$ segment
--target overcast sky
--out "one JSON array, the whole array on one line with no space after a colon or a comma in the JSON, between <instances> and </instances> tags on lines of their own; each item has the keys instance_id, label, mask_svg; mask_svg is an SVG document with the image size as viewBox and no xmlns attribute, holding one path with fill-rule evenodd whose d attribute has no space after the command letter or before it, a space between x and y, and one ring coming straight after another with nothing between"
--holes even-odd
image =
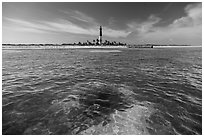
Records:
<instances>
[{"instance_id":1,"label":"overcast sky","mask_svg":"<svg viewBox=\"0 0 204 137\"><path fill-rule=\"evenodd\" d=\"M179 2L172 3L162 2L149 3L151 2L141 3L137 2L133 3L127 2L115 3L102 3L98 2L94 3L78 3L80 2L72 3L68 2L50 3L47 2L43 3L18 3L4 2L2 5L2 21L3 43L61 43L84 42L87 40L91 41L98 38L100 24L103 28L103 40L106 39L112 41L114 40L119 42L136 43L136 44L143 43L168 44L182 44L201 45L202 41L202 3L177 3Z\"/></svg>"}]
</instances>

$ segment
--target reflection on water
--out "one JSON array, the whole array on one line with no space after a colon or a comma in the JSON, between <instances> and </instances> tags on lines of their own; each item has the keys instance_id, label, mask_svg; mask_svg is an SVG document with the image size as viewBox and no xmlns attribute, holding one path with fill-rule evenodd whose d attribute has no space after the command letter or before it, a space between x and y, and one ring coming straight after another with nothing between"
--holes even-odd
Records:
<instances>
[{"instance_id":1,"label":"reflection on water","mask_svg":"<svg viewBox=\"0 0 204 137\"><path fill-rule=\"evenodd\" d=\"M115 49L104 50L103 54L99 54L93 50L85 49L51 50L19 50L15 53L10 50L3 50L2 83L2 116L2 130L3 134L92 134L107 134L111 135L120 134L202 134L202 81L201 76L202 72L201 55L201 51L199 48L177 49L143 49L133 50L124 49L117 53Z\"/></svg>"}]
</instances>

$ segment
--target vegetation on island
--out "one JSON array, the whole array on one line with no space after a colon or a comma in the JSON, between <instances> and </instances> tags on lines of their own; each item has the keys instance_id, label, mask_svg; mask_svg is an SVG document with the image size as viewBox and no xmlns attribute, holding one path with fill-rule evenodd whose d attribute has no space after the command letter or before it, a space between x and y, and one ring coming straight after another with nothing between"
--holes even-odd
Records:
<instances>
[{"instance_id":1,"label":"vegetation on island","mask_svg":"<svg viewBox=\"0 0 204 137\"><path fill-rule=\"evenodd\" d=\"M64 43L61 45L71 45L86 46L104 46L108 45L113 46L123 46L128 44L120 42L112 41L113 42L106 40L102 43L99 43L99 42L98 38L97 40L93 40L92 42L88 40L85 42L71 43Z\"/></svg>"}]
</instances>

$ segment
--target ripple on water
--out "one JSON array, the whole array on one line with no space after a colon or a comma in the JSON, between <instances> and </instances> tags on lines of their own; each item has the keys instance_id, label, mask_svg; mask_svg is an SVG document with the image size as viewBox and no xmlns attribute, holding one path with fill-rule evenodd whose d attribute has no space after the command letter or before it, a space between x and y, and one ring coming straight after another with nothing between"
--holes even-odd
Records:
<instances>
[{"instance_id":1,"label":"ripple on water","mask_svg":"<svg viewBox=\"0 0 204 137\"><path fill-rule=\"evenodd\" d=\"M53 100L50 107L48 108L45 117L41 118L41 122L33 126L27 128L24 132L24 134L35 134L35 132L43 132L45 134L149 134L148 131L146 119L152 114L153 108L148 104L142 103L138 104L132 99L133 93L130 87L123 85L118 85L96 80L92 80L87 82L77 84L73 86L70 93L64 94L64 98Z\"/></svg>"},{"instance_id":2,"label":"ripple on water","mask_svg":"<svg viewBox=\"0 0 204 137\"><path fill-rule=\"evenodd\" d=\"M130 135L149 134L147 127L148 126L145 120L147 118L150 116L151 112L147 107L136 105L135 105L131 108L127 109L124 111L119 111L117 110L109 116L110 121L108 122L104 121L97 125L94 125L89 128L88 129L81 132L80 134L96 134L105 135L103 134L112 135Z\"/></svg>"}]
</instances>

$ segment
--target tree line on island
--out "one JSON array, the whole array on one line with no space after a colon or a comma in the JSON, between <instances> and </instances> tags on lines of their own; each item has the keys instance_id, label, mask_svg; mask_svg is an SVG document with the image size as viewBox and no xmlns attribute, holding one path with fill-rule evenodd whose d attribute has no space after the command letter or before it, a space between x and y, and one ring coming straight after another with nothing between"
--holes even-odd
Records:
<instances>
[{"instance_id":1,"label":"tree line on island","mask_svg":"<svg viewBox=\"0 0 204 137\"><path fill-rule=\"evenodd\" d=\"M85 42L81 42L75 43L77 42L72 43L68 43L56 44L1 44L4 46L125 46L128 44L120 42L112 41L105 40L105 41L101 43L100 44L98 39L97 39L95 40L92 41L92 42L88 40Z\"/></svg>"},{"instance_id":2,"label":"tree line on island","mask_svg":"<svg viewBox=\"0 0 204 137\"><path fill-rule=\"evenodd\" d=\"M97 39L90 42L88 39L86 42L70 43L54 44L49 43L51 44L2 44L3 47L12 46L10 47L15 46L24 47L37 46L41 47L46 46L125 46L129 48L140 48L149 47L153 48L155 46L173 46L171 47L176 46L190 46L192 45L182 44L165 44L167 45L161 44L128 44L120 42L112 41L105 40L105 41L101 43L100 44L98 39Z\"/></svg>"},{"instance_id":3,"label":"tree line on island","mask_svg":"<svg viewBox=\"0 0 204 137\"><path fill-rule=\"evenodd\" d=\"M86 46L90 46L88 45L92 46L96 46L97 45L98 46L103 45L104 46L108 45L115 46L124 46L128 44L120 42L112 41L113 42L106 40L102 43L101 42L100 44L98 39L95 40L92 41L92 42L88 40L85 42L71 43L64 43L61 45L71 45Z\"/></svg>"}]
</instances>

